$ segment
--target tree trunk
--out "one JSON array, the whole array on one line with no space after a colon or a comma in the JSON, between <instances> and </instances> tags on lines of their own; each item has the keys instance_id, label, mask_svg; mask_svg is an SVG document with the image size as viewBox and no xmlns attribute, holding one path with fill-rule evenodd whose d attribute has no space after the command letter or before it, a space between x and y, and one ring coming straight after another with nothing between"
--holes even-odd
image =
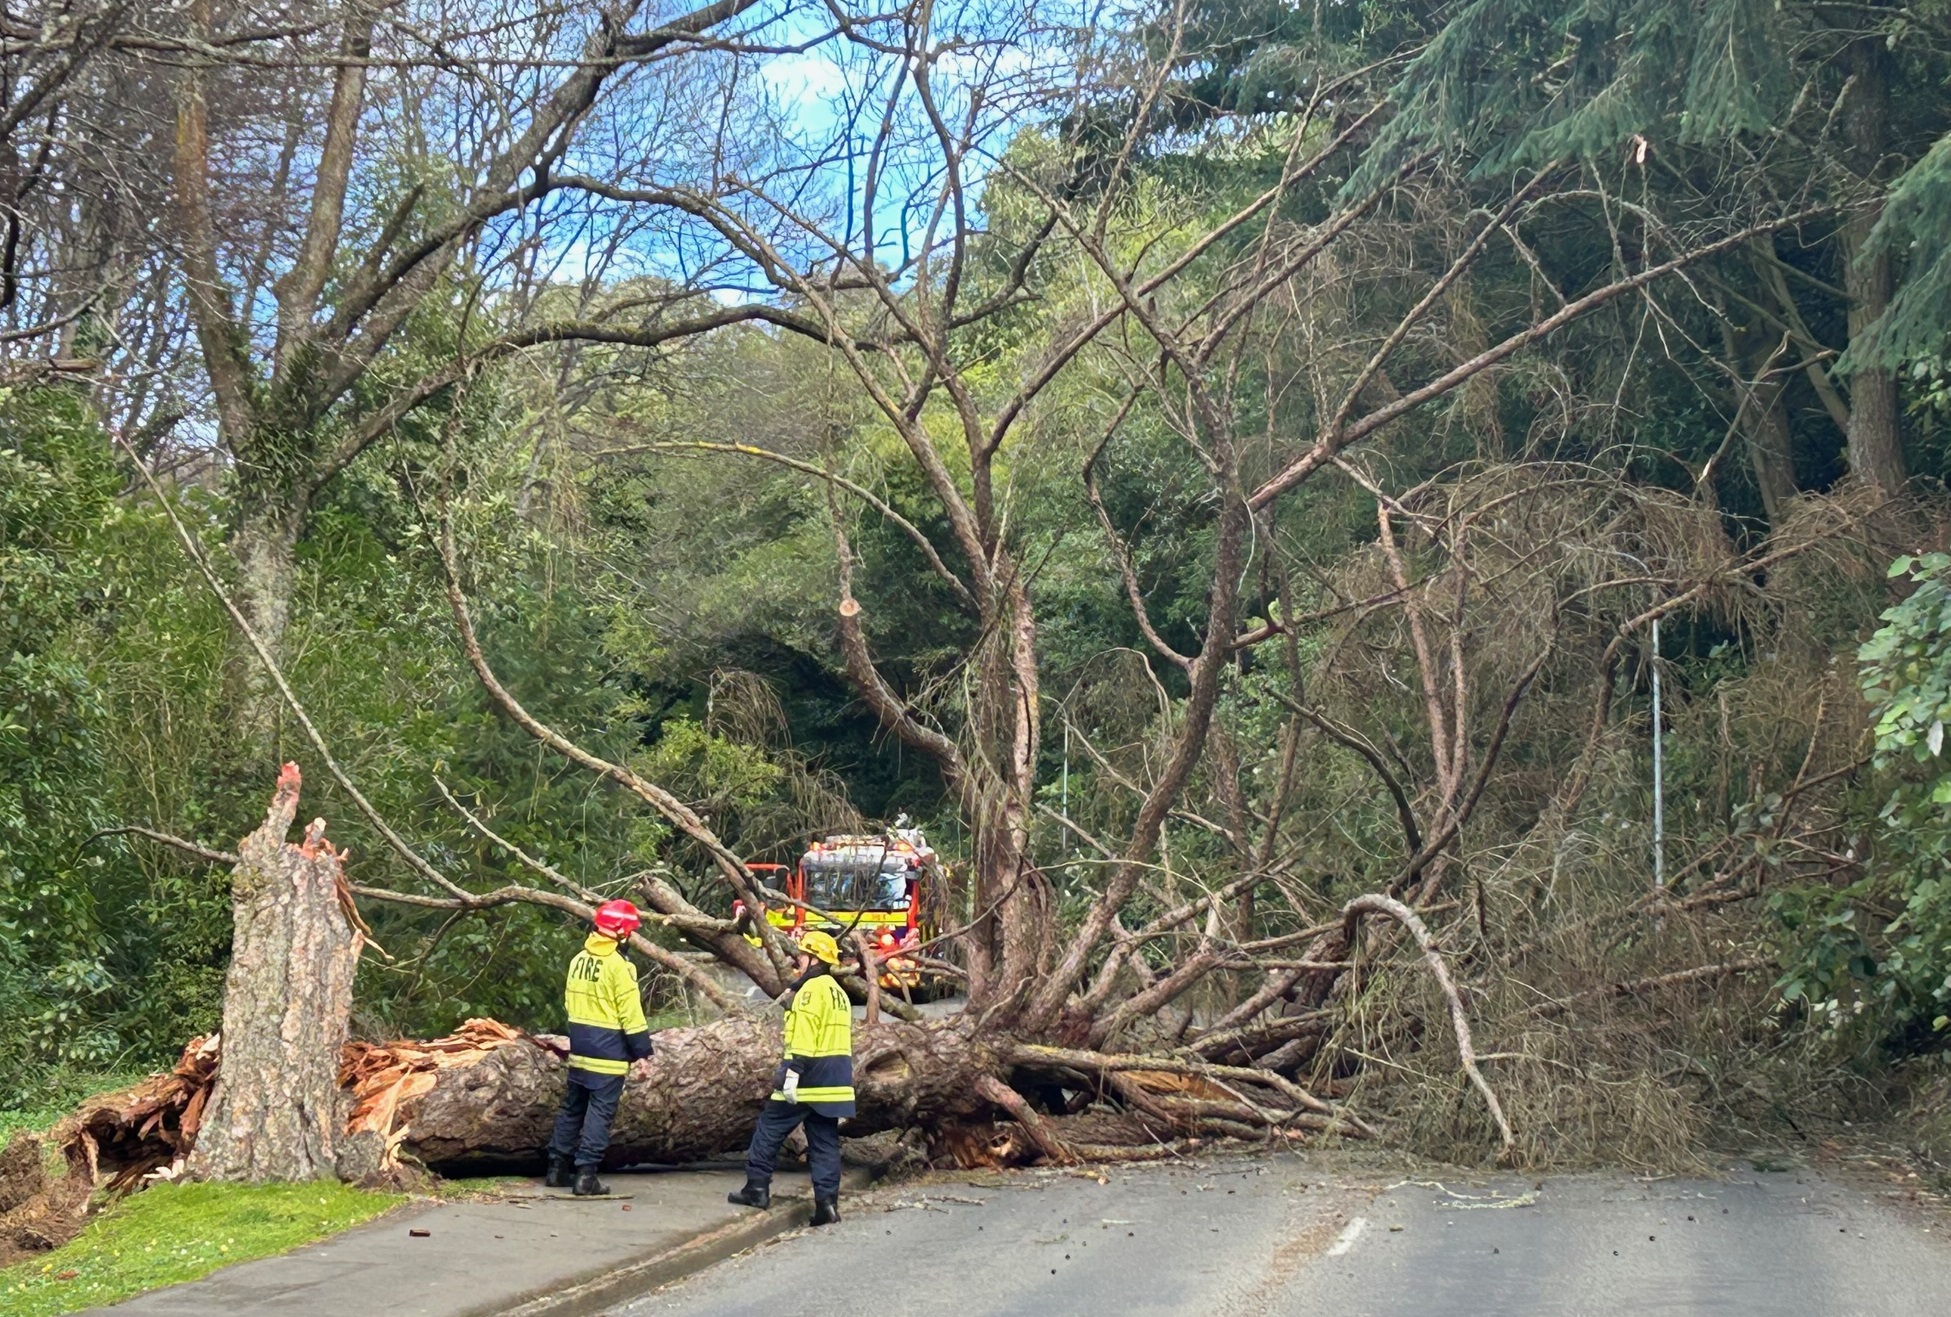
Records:
<instances>
[{"instance_id":1,"label":"tree trunk","mask_svg":"<svg viewBox=\"0 0 1951 1317\"><path fill-rule=\"evenodd\" d=\"M1899 493L1908 479L1901 442L1895 374L1887 368L1867 362L1851 374L1847 451L1850 469L1886 498ZM1888 98L1885 53L1881 36L1862 38L1850 47L1849 60L1853 82L1846 119L1851 163L1868 187L1880 196L1883 184L1878 175L1887 136ZM1865 256L1866 242L1882 211L1879 202L1853 210L1842 231L1846 291L1849 297L1848 333L1855 344L1884 313L1892 296L1892 277L1888 253Z\"/></svg>"},{"instance_id":2,"label":"tree trunk","mask_svg":"<svg viewBox=\"0 0 1951 1317\"><path fill-rule=\"evenodd\" d=\"M1734 405L1758 490L1770 525L1779 529L1786 506L1799 492L1794 470L1789 423L1782 397L1787 377L1781 366L1783 350L1747 324L1732 324L1723 319L1722 328L1726 359L1736 378Z\"/></svg>"},{"instance_id":3,"label":"tree trunk","mask_svg":"<svg viewBox=\"0 0 1951 1317\"><path fill-rule=\"evenodd\" d=\"M249 627L274 661L281 662L294 579L296 545L301 516L293 510L250 508L251 499L239 497L247 505L231 535L230 546L238 571L234 598ZM226 683L237 735L234 745L240 768L252 770L274 762L282 704L281 695L248 635L233 635Z\"/></svg>"},{"instance_id":4,"label":"tree trunk","mask_svg":"<svg viewBox=\"0 0 1951 1317\"><path fill-rule=\"evenodd\" d=\"M1041 741L1036 661L1036 621L1030 596L1008 556L999 552L999 574L1013 582L985 614L983 626L997 638L983 644L972 665L975 677L969 711L968 738L976 753L945 765L971 833L972 924L962 942L970 1008L1001 1029L1010 1028L1035 981L1049 968L1053 931L1051 886L1031 854L1030 821L1034 813L1036 769Z\"/></svg>"},{"instance_id":5,"label":"tree trunk","mask_svg":"<svg viewBox=\"0 0 1951 1317\"><path fill-rule=\"evenodd\" d=\"M1799 492L1793 465L1790 428L1782 397L1785 382L1777 376L1754 386L1747 428L1746 442L1754 475L1770 526L1779 529L1786 508Z\"/></svg>"},{"instance_id":6,"label":"tree trunk","mask_svg":"<svg viewBox=\"0 0 1951 1317\"><path fill-rule=\"evenodd\" d=\"M771 1088L782 1042L777 1021L729 1018L706 1026L659 1032L650 1078L626 1083L605 1164L682 1163L742 1151ZM440 1071L430 1092L400 1107L396 1125L407 1130L404 1150L439 1173L540 1169L565 1082L566 1067L553 1039L525 1039L495 1050L474 1064ZM849 1137L951 1119L983 1107L974 1080L1006 1069L987 1048L961 1030L888 1021L856 1030L857 1115L843 1126Z\"/></svg>"},{"instance_id":7,"label":"tree trunk","mask_svg":"<svg viewBox=\"0 0 1951 1317\"><path fill-rule=\"evenodd\" d=\"M362 937L349 920L340 856L322 838L324 820L313 821L300 847L284 841L296 813L301 775L295 763L285 765L263 826L243 840L232 878L234 934L222 1020L221 1065L188 1169L199 1178L250 1181L306 1181L337 1177L346 1110L338 1079Z\"/></svg>"}]
</instances>

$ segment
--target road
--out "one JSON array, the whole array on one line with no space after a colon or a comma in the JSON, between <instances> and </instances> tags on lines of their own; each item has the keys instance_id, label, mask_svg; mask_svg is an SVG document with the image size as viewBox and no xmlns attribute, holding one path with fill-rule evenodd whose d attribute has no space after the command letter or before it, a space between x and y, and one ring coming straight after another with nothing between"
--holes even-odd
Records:
<instances>
[{"instance_id":1,"label":"road","mask_svg":"<svg viewBox=\"0 0 1951 1317\"><path fill-rule=\"evenodd\" d=\"M1291 1155L1266 1159L1108 1170L1106 1184L1071 1173L1033 1173L977 1184L942 1177L880 1189L851 1203L840 1226L792 1235L613 1311L611 1317L847 1314L888 1308L919 1315L1147 1313L1284 1314L1293 1317L1477 1317L1481 1314L1724 1314L1780 1317L1942 1317L1951 1312L1951 1244L1944 1219L1811 1172L1758 1173L1743 1167L1721 1181L1640 1181L1622 1175L1476 1180L1379 1175Z\"/></svg>"}]
</instances>

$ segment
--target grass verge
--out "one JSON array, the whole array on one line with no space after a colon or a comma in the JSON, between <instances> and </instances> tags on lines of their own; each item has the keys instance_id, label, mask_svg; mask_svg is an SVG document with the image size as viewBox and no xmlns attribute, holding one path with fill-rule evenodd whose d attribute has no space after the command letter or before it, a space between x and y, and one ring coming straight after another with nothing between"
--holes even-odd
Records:
<instances>
[{"instance_id":1,"label":"grass verge","mask_svg":"<svg viewBox=\"0 0 1951 1317\"><path fill-rule=\"evenodd\" d=\"M0 1148L4 1147L14 1134L21 1131L39 1132L47 1129L76 1108L81 1102L95 1094L132 1086L145 1077L144 1073L115 1071L103 1073L54 1070L35 1077L42 1080L41 1089L30 1104L18 1107L0 1107Z\"/></svg>"},{"instance_id":2,"label":"grass verge","mask_svg":"<svg viewBox=\"0 0 1951 1317\"><path fill-rule=\"evenodd\" d=\"M0 1313L7 1317L46 1317L113 1303L150 1289L192 1280L231 1264L280 1253L359 1224L406 1200L402 1195L369 1192L334 1184L270 1185L196 1184L161 1184L124 1200L90 1223L82 1234L62 1248L0 1271Z\"/></svg>"}]
</instances>

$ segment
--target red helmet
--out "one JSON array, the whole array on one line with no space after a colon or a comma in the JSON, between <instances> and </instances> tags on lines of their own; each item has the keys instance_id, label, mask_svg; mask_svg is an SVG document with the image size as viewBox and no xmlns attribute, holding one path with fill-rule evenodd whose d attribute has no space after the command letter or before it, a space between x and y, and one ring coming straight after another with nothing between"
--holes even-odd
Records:
<instances>
[{"instance_id":1,"label":"red helmet","mask_svg":"<svg viewBox=\"0 0 1951 1317\"><path fill-rule=\"evenodd\" d=\"M594 925L599 932L622 941L635 933L641 922L639 912L633 904L626 900L611 900L600 905L594 913Z\"/></svg>"}]
</instances>

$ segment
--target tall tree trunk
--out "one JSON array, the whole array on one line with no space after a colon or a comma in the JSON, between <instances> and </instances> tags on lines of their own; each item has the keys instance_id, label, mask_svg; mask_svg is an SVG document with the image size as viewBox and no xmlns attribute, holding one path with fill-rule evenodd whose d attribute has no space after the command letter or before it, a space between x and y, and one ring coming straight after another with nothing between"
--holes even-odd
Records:
<instances>
[{"instance_id":1,"label":"tall tree trunk","mask_svg":"<svg viewBox=\"0 0 1951 1317\"><path fill-rule=\"evenodd\" d=\"M1786 507L1799 493L1792 456L1791 436L1786 409L1781 401L1786 382L1775 376L1753 386L1746 433L1746 443L1754 475L1770 527L1780 527Z\"/></svg>"},{"instance_id":2,"label":"tall tree trunk","mask_svg":"<svg viewBox=\"0 0 1951 1317\"><path fill-rule=\"evenodd\" d=\"M303 511L292 506L288 489L263 498L250 488L253 481L240 478L238 496L240 511L229 541L237 572L235 599L252 632L274 661L282 663L295 575L295 551L303 520ZM254 772L276 763L277 733L282 712L281 695L248 635L232 635L225 681L236 735L233 745L239 768Z\"/></svg>"},{"instance_id":3,"label":"tall tree trunk","mask_svg":"<svg viewBox=\"0 0 1951 1317\"><path fill-rule=\"evenodd\" d=\"M989 634L976 657L968 731L973 750L955 780L972 839L971 869L975 923L964 943L970 1007L1001 1027L1007 1027L1052 957L1052 889L1031 851L1031 826L1041 731L1038 707L1035 616L1027 588L1017 581L1003 588L985 621ZM1006 555L998 554L999 573L1013 575L1015 568Z\"/></svg>"},{"instance_id":4,"label":"tall tree trunk","mask_svg":"<svg viewBox=\"0 0 1951 1317\"><path fill-rule=\"evenodd\" d=\"M223 1007L221 1069L189 1168L199 1178L264 1182L337 1178L347 1112L338 1079L362 938L348 918L340 856L323 840L324 820L313 821L299 847L284 841L298 806L300 774L296 764L285 764L263 826L243 840L233 875L233 946Z\"/></svg>"},{"instance_id":5,"label":"tall tree trunk","mask_svg":"<svg viewBox=\"0 0 1951 1317\"><path fill-rule=\"evenodd\" d=\"M1880 200L1852 211L1842 231L1850 340L1855 343L1886 310L1892 294L1892 276L1888 254L1865 255L1866 242L1881 213L1880 164L1886 143L1888 110L1887 59L1881 35L1855 41L1848 52L1852 85L1846 118L1851 165ZM1852 373L1847 448L1850 469L1888 498L1900 491L1908 479L1901 443L1895 376L1884 366L1866 363Z\"/></svg>"},{"instance_id":6,"label":"tall tree trunk","mask_svg":"<svg viewBox=\"0 0 1951 1317\"><path fill-rule=\"evenodd\" d=\"M1799 493L1794 467L1788 417L1782 398L1786 384L1783 350L1749 325L1731 324L1724 320L1722 326L1726 359L1736 379L1736 423L1743 437L1754 477L1770 527L1779 527L1787 504Z\"/></svg>"}]
</instances>

